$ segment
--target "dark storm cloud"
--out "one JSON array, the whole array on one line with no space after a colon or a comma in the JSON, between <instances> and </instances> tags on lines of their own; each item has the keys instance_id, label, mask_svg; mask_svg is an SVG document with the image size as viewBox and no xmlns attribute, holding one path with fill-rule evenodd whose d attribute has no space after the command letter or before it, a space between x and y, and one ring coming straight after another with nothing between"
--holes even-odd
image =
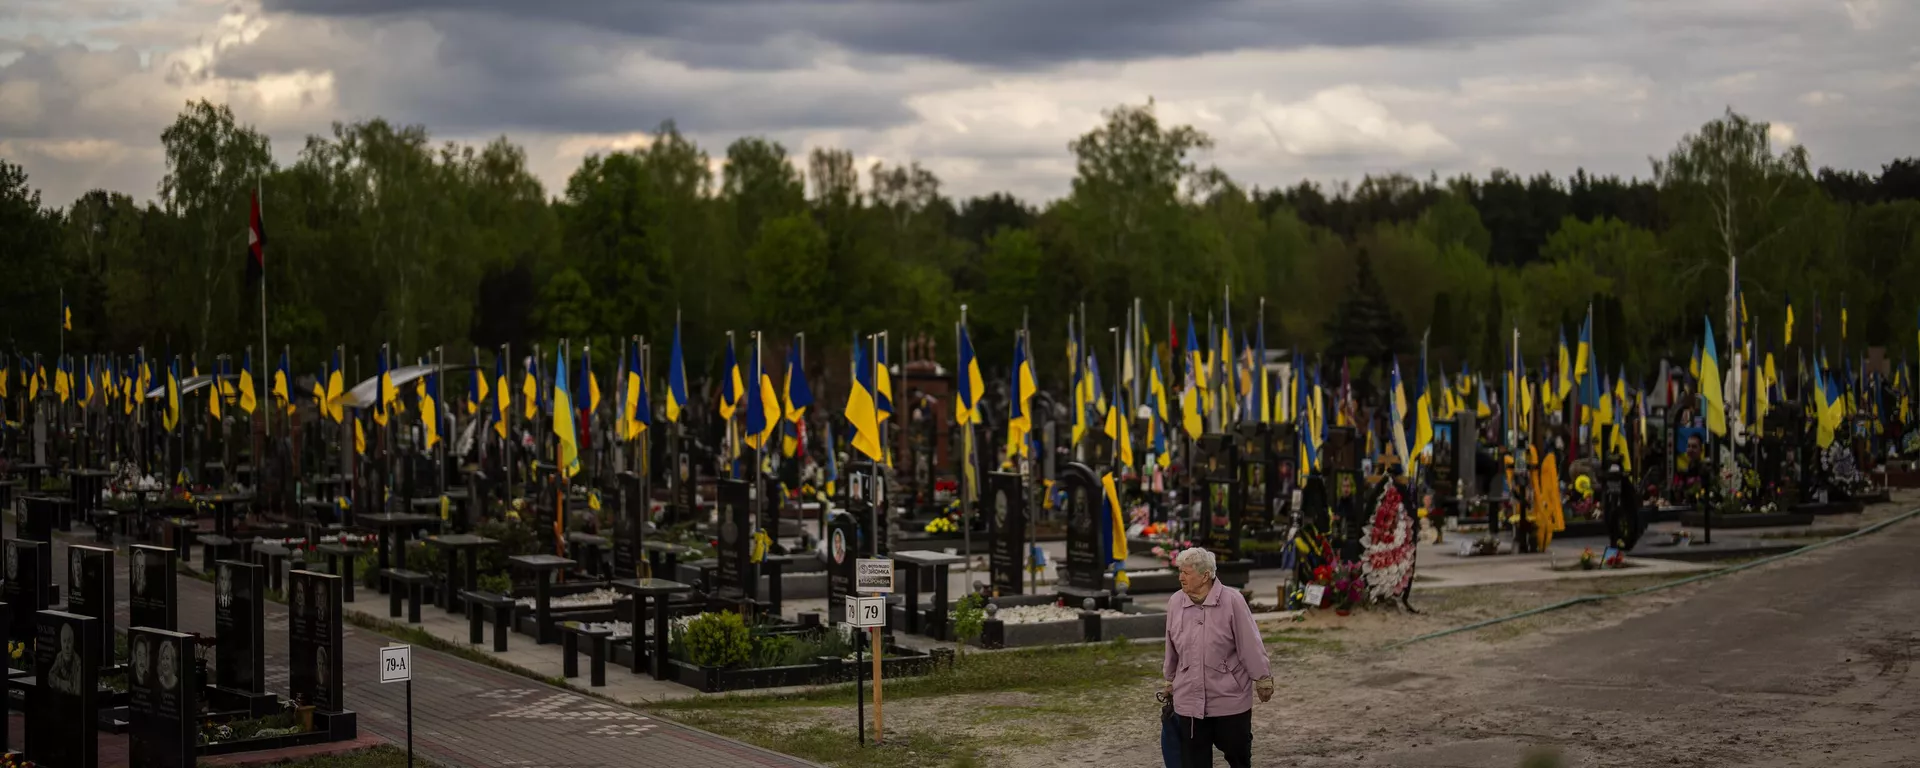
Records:
<instances>
[{"instance_id":1,"label":"dark storm cloud","mask_svg":"<svg viewBox=\"0 0 1920 768\"><path fill-rule=\"evenodd\" d=\"M910 119L901 85L856 78L810 78L803 89L793 85L794 74L770 70L760 77L738 77L739 69L711 73L691 72L674 63L647 58L636 65L634 39L624 34L549 23L516 23L493 16L465 14L429 14L429 18L382 23L377 19L340 20L323 35L304 25L275 26L252 42L223 51L215 70L220 76L244 79L292 69L299 60L324 62L335 78L342 107L352 114L425 125L437 134L487 134L505 132L620 133L648 130L671 118L686 129L734 132L809 130L847 125L888 126Z\"/></svg>"},{"instance_id":2,"label":"dark storm cloud","mask_svg":"<svg viewBox=\"0 0 1920 768\"><path fill-rule=\"evenodd\" d=\"M488 13L533 22L576 22L586 27L676 44L683 55L719 59L729 51L748 53L782 37L805 36L865 54L922 56L972 65L1019 68L1073 61L1114 61L1248 49L1282 49L1315 46L1425 46L1498 38L1535 31L1578 5L1551 0L903 0L577 0L532 4L523 0L263 0L267 10L331 17L404 18L432 12Z\"/></svg>"}]
</instances>

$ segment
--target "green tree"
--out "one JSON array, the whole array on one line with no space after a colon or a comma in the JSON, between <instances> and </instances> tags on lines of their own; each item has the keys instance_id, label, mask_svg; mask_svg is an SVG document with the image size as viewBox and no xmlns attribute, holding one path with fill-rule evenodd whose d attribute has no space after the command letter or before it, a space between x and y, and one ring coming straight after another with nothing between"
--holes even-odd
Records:
<instances>
[{"instance_id":1,"label":"green tree","mask_svg":"<svg viewBox=\"0 0 1920 768\"><path fill-rule=\"evenodd\" d=\"M238 288L244 264L250 196L274 167L267 137L251 127L238 124L230 108L202 100L190 104L161 135L167 169L159 185L160 198L171 214L181 217L192 240L190 246L178 254L166 294L177 302L168 314L180 318L197 314L197 322L187 327L203 357L211 358L215 350L232 349L250 335L243 330L246 326L214 326L215 318L236 318L241 301Z\"/></svg>"},{"instance_id":2,"label":"green tree","mask_svg":"<svg viewBox=\"0 0 1920 768\"><path fill-rule=\"evenodd\" d=\"M812 338L835 338L839 333L838 314L826 295L829 272L827 235L808 213L801 212L768 221L762 228L760 237L746 256L750 266L748 295L753 327L775 335L803 332Z\"/></svg>"}]
</instances>

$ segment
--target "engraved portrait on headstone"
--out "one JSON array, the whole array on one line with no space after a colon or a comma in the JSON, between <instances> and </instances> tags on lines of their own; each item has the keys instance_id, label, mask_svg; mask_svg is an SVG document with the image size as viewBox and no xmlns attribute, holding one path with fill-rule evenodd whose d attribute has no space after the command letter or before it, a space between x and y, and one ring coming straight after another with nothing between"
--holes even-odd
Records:
<instances>
[{"instance_id":1,"label":"engraved portrait on headstone","mask_svg":"<svg viewBox=\"0 0 1920 768\"><path fill-rule=\"evenodd\" d=\"M82 559L73 556L70 560L69 580L67 586L69 596L79 590L82 583Z\"/></svg>"},{"instance_id":2,"label":"engraved portrait on headstone","mask_svg":"<svg viewBox=\"0 0 1920 768\"><path fill-rule=\"evenodd\" d=\"M323 692L331 689L332 661L331 650L325 645L319 645L315 652L318 689Z\"/></svg>"},{"instance_id":3,"label":"engraved portrait on headstone","mask_svg":"<svg viewBox=\"0 0 1920 768\"><path fill-rule=\"evenodd\" d=\"M133 564L129 575L132 591L135 596L147 597L147 554L144 550L134 549L132 558Z\"/></svg>"},{"instance_id":4,"label":"engraved portrait on headstone","mask_svg":"<svg viewBox=\"0 0 1920 768\"><path fill-rule=\"evenodd\" d=\"M16 549L10 547L5 550L4 565L4 569L5 577L10 581L18 578L18 557Z\"/></svg>"},{"instance_id":5,"label":"engraved portrait on headstone","mask_svg":"<svg viewBox=\"0 0 1920 768\"><path fill-rule=\"evenodd\" d=\"M82 676L81 661L76 645L76 638L71 624L63 624L60 629L59 638L59 649L55 657L46 683L54 690L71 695L79 695Z\"/></svg>"},{"instance_id":6,"label":"engraved portrait on headstone","mask_svg":"<svg viewBox=\"0 0 1920 768\"><path fill-rule=\"evenodd\" d=\"M221 608L227 608L231 606L232 600L232 569L222 566L218 571L216 586L216 597L217 605Z\"/></svg>"},{"instance_id":7,"label":"engraved portrait on headstone","mask_svg":"<svg viewBox=\"0 0 1920 768\"><path fill-rule=\"evenodd\" d=\"M176 690L180 681L180 668L174 643L166 643L161 645L158 656L157 669L158 682L162 690Z\"/></svg>"},{"instance_id":8,"label":"engraved portrait on headstone","mask_svg":"<svg viewBox=\"0 0 1920 768\"><path fill-rule=\"evenodd\" d=\"M132 680L143 684L149 682L151 653L148 639L143 635L136 635L133 640L130 655Z\"/></svg>"}]
</instances>

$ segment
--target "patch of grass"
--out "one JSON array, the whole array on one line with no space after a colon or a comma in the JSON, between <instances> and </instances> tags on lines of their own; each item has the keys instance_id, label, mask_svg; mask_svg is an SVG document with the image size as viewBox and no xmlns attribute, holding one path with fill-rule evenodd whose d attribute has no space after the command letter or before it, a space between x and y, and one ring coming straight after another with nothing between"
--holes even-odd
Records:
<instances>
[{"instance_id":1,"label":"patch of grass","mask_svg":"<svg viewBox=\"0 0 1920 768\"><path fill-rule=\"evenodd\" d=\"M1278 649L1290 652L1305 652L1316 651L1336 653L1345 650L1345 643L1340 640L1306 634L1298 630L1287 630L1278 632L1263 632L1262 641L1269 646L1278 646Z\"/></svg>"},{"instance_id":2,"label":"patch of grass","mask_svg":"<svg viewBox=\"0 0 1920 768\"><path fill-rule=\"evenodd\" d=\"M257 765L281 766L287 768L407 768L407 754L405 749L389 745L380 745L347 752L318 755L270 763L262 763ZM416 752L414 763L415 768L438 768L437 764L422 757Z\"/></svg>"},{"instance_id":3,"label":"patch of grass","mask_svg":"<svg viewBox=\"0 0 1920 768\"><path fill-rule=\"evenodd\" d=\"M1095 691L1143 683L1157 676L1162 650L1159 646L1110 642L1092 645L1058 646L1035 650L972 654L952 670L885 683L884 694L886 701L974 693L1025 692L1068 693ZM759 696L736 694L695 698L653 704L653 709L678 712L697 711L760 710L788 707L853 706L855 702L852 683L792 693Z\"/></svg>"},{"instance_id":4,"label":"patch of grass","mask_svg":"<svg viewBox=\"0 0 1920 768\"><path fill-rule=\"evenodd\" d=\"M779 727L780 723L793 723L782 718L740 717L713 714L681 718L682 722L765 748L824 764L846 768L975 768L985 764L979 749L959 735L889 727L883 743L873 744L870 730L868 745L860 745L856 723L850 714L834 724L817 722L801 727Z\"/></svg>"}]
</instances>

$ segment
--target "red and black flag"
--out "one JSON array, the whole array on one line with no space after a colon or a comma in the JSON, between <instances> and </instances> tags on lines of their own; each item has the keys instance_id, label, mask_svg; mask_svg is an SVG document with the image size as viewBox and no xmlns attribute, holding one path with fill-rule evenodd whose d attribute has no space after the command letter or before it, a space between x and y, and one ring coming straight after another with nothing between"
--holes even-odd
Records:
<instances>
[{"instance_id":1,"label":"red and black flag","mask_svg":"<svg viewBox=\"0 0 1920 768\"><path fill-rule=\"evenodd\" d=\"M264 250L266 240L258 190L252 195L247 266L247 279L249 284L256 284L264 276Z\"/></svg>"}]
</instances>

